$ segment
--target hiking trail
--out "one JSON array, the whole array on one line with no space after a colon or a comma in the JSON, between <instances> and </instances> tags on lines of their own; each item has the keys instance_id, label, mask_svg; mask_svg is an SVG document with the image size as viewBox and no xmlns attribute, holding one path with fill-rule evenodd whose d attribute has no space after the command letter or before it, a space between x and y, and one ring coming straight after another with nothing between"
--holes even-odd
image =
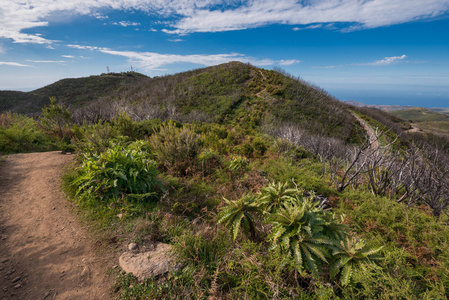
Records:
<instances>
[{"instance_id":1,"label":"hiking trail","mask_svg":"<svg viewBox=\"0 0 449 300\"><path fill-rule=\"evenodd\" d=\"M107 256L100 257L99 250L71 211L70 206L60 188L63 166L73 160L74 155L64 155L59 152L17 154L3 156L4 161L0 165L0 299L69 299L74 300L111 299L110 284L106 276L106 266L109 262Z\"/></svg>"}]
</instances>

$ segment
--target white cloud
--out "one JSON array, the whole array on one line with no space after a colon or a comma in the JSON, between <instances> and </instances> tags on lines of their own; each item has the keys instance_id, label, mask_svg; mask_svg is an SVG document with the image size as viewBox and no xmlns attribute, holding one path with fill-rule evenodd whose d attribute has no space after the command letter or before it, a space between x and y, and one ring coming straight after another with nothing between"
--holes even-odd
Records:
<instances>
[{"instance_id":1,"label":"white cloud","mask_svg":"<svg viewBox=\"0 0 449 300\"><path fill-rule=\"evenodd\" d=\"M109 17L104 15L100 13L95 12L97 13L92 13L92 16L96 18L96 19L103 20L108 19Z\"/></svg>"},{"instance_id":2,"label":"white cloud","mask_svg":"<svg viewBox=\"0 0 449 300\"><path fill-rule=\"evenodd\" d=\"M54 46L48 45L45 47L48 49L54 50L56 48L52 47Z\"/></svg>"},{"instance_id":3,"label":"white cloud","mask_svg":"<svg viewBox=\"0 0 449 300\"><path fill-rule=\"evenodd\" d=\"M4 48L0 45L0 54L2 54L6 52Z\"/></svg>"},{"instance_id":4,"label":"white cloud","mask_svg":"<svg viewBox=\"0 0 449 300\"><path fill-rule=\"evenodd\" d=\"M76 58L72 55L61 55L61 57L70 58Z\"/></svg>"},{"instance_id":5,"label":"white cloud","mask_svg":"<svg viewBox=\"0 0 449 300\"><path fill-rule=\"evenodd\" d=\"M356 65L364 66L362 65L367 65L378 66L394 64L399 62L407 57L406 55L402 55L400 56L386 57L380 60L375 61L375 62L358 64Z\"/></svg>"},{"instance_id":6,"label":"white cloud","mask_svg":"<svg viewBox=\"0 0 449 300\"><path fill-rule=\"evenodd\" d=\"M292 64L300 63L300 60L281 60L276 63L283 66L293 65Z\"/></svg>"},{"instance_id":7,"label":"white cloud","mask_svg":"<svg viewBox=\"0 0 449 300\"><path fill-rule=\"evenodd\" d=\"M141 24L136 22L126 21L121 21L119 22L114 22L110 24L114 25L118 25L123 27L134 26L140 26Z\"/></svg>"},{"instance_id":8,"label":"white cloud","mask_svg":"<svg viewBox=\"0 0 449 300\"><path fill-rule=\"evenodd\" d=\"M168 41L173 42L181 42L185 40L181 39L168 39Z\"/></svg>"},{"instance_id":9,"label":"white cloud","mask_svg":"<svg viewBox=\"0 0 449 300\"><path fill-rule=\"evenodd\" d=\"M305 25L315 23L330 23L334 22L357 23L362 28L371 28L408 22L440 15L449 11L449 0L373 0L369 1L351 0L329 0L325 1L315 0L304 1L284 0L262 0L260 1L244 1L244 5L233 9L218 10L197 9L191 15L187 15L172 25L173 29L168 33L183 34L194 32L214 32L247 29L273 24Z\"/></svg>"},{"instance_id":10,"label":"white cloud","mask_svg":"<svg viewBox=\"0 0 449 300\"><path fill-rule=\"evenodd\" d=\"M323 26L323 24L314 24L316 25L311 25L303 27L296 27L292 28L293 31L297 31L309 29L313 29L322 28Z\"/></svg>"},{"instance_id":11,"label":"white cloud","mask_svg":"<svg viewBox=\"0 0 449 300\"><path fill-rule=\"evenodd\" d=\"M22 33L26 29L47 26L62 12L73 16L86 15L102 19L107 18L98 11L105 10L136 10L161 17L175 18L170 24L164 24L170 28L165 28L164 32L176 34L186 34L196 32L214 32L246 29L275 24L301 25L316 24L310 26L318 26L323 23L348 23L349 29L360 28L372 28L431 18L445 14L449 11L449 0L305 0L301 1L291 0L221 0L173 0L169 1L161 0L78 0L74 1L60 0L0 0L0 38L12 39L16 43L28 43L49 44L53 42L36 34Z\"/></svg>"},{"instance_id":12,"label":"white cloud","mask_svg":"<svg viewBox=\"0 0 449 300\"><path fill-rule=\"evenodd\" d=\"M282 60L278 61L270 59L259 59L237 53L221 54L204 54L190 55L168 54L164 54L149 52L119 51L113 50L108 48L104 48L92 46L68 45L69 47L77 49L96 51L112 55L126 57L130 63L137 67L148 71L157 69L164 65L176 63L192 63L206 66L210 66L229 62L230 61L239 61L245 63L249 62L254 65L260 66L281 65L289 65L300 62L297 60Z\"/></svg>"},{"instance_id":13,"label":"white cloud","mask_svg":"<svg viewBox=\"0 0 449 300\"><path fill-rule=\"evenodd\" d=\"M40 63L65 63L65 61L59 61L43 60L25 60L29 62Z\"/></svg>"},{"instance_id":14,"label":"white cloud","mask_svg":"<svg viewBox=\"0 0 449 300\"><path fill-rule=\"evenodd\" d=\"M23 67L32 67L34 66L26 65L14 62L4 62L0 61L0 65L12 66Z\"/></svg>"},{"instance_id":15,"label":"white cloud","mask_svg":"<svg viewBox=\"0 0 449 300\"><path fill-rule=\"evenodd\" d=\"M394 64L398 63L408 57L405 55L400 55L402 56L397 56L387 57L383 58L383 59L372 62L366 63L356 63L341 65L320 66L316 66L312 68L334 69L333 68L348 66L382 66Z\"/></svg>"}]
</instances>

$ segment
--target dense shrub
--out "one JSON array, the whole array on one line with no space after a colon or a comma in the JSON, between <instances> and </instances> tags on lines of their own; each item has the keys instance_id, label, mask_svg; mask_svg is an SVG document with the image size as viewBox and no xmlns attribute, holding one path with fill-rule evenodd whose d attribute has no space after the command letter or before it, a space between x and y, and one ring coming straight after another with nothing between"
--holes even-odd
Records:
<instances>
[{"instance_id":1,"label":"dense shrub","mask_svg":"<svg viewBox=\"0 0 449 300\"><path fill-rule=\"evenodd\" d=\"M127 146L119 144L112 144L109 149L102 153L98 154L85 154L79 171L80 175L72 182L77 188L77 193L80 197L80 201L89 204L98 202L108 203L116 201L121 197L130 197L139 200L150 199L156 197L156 191L160 188L160 184L157 178L158 173L155 162L151 159L155 157L149 149L148 145L142 141L136 141Z\"/></svg>"},{"instance_id":2,"label":"dense shrub","mask_svg":"<svg viewBox=\"0 0 449 300\"><path fill-rule=\"evenodd\" d=\"M111 142L118 142L124 140L123 136L120 136L117 128L113 127L110 123L101 121L93 125L84 125L80 126L74 125L73 130L74 137L73 138L73 142L77 150L82 153L94 153L98 154L107 150Z\"/></svg>"},{"instance_id":3,"label":"dense shrub","mask_svg":"<svg viewBox=\"0 0 449 300\"><path fill-rule=\"evenodd\" d=\"M199 135L196 134L187 128L177 128L174 122L169 122L161 127L160 131L152 135L149 140L152 147L156 152L158 157L158 160L165 170L184 176L191 173L195 170L198 154L200 153L202 146L202 142Z\"/></svg>"},{"instance_id":4,"label":"dense shrub","mask_svg":"<svg viewBox=\"0 0 449 300\"><path fill-rule=\"evenodd\" d=\"M42 151L57 150L56 140L45 133L39 126L37 122L30 118L18 114L8 113L4 113L0 115L0 153L4 154L24 152Z\"/></svg>"}]
</instances>

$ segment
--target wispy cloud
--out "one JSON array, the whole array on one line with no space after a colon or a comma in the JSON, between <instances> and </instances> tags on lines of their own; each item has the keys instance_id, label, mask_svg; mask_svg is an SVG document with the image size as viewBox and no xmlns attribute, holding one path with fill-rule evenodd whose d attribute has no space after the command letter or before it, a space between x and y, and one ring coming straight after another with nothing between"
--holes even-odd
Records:
<instances>
[{"instance_id":1,"label":"wispy cloud","mask_svg":"<svg viewBox=\"0 0 449 300\"><path fill-rule=\"evenodd\" d=\"M40 63L65 63L65 61L61 61L45 60L26 60L27 62Z\"/></svg>"},{"instance_id":2,"label":"wispy cloud","mask_svg":"<svg viewBox=\"0 0 449 300\"><path fill-rule=\"evenodd\" d=\"M185 40L181 39L168 39L168 41L173 42L181 42Z\"/></svg>"},{"instance_id":3,"label":"wispy cloud","mask_svg":"<svg viewBox=\"0 0 449 300\"><path fill-rule=\"evenodd\" d=\"M10 62L4 62L0 61L0 65L12 66L21 67L34 67L30 65L20 64L22 63Z\"/></svg>"},{"instance_id":4,"label":"wispy cloud","mask_svg":"<svg viewBox=\"0 0 449 300\"><path fill-rule=\"evenodd\" d=\"M231 61L238 61L246 63L249 62L252 64L259 66L282 65L290 65L295 63L299 63L299 60L280 60L278 61L270 59L260 59L244 55L239 53L219 54L204 54L190 55L168 54L163 54L150 52L118 51L107 48L92 46L72 45L68 45L69 47L77 49L96 51L112 55L125 57L134 65L147 71L151 70L155 70L162 66L177 63L192 63L206 66L210 66L228 62Z\"/></svg>"},{"instance_id":5,"label":"wispy cloud","mask_svg":"<svg viewBox=\"0 0 449 300\"><path fill-rule=\"evenodd\" d=\"M118 25L123 27L134 26L140 26L141 24L136 22L126 21L121 21L119 22L114 22L110 24L114 25Z\"/></svg>"},{"instance_id":6,"label":"wispy cloud","mask_svg":"<svg viewBox=\"0 0 449 300\"><path fill-rule=\"evenodd\" d=\"M93 15L92 16L96 18L97 19L101 20L105 20L109 18L109 17L100 13L96 12L91 14Z\"/></svg>"},{"instance_id":7,"label":"wispy cloud","mask_svg":"<svg viewBox=\"0 0 449 300\"><path fill-rule=\"evenodd\" d=\"M236 8L211 10L207 9L196 9L189 15L172 24L173 29L167 31L168 33L183 34L195 32L214 32L246 29L275 24L304 25L316 23L330 23L334 22L347 23L354 27L354 22L361 28L371 28L414 21L440 15L449 10L449 0L374 0L366 1L352 0L304 1L282 0L262 0L260 1L243 1L243 5Z\"/></svg>"},{"instance_id":8,"label":"wispy cloud","mask_svg":"<svg viewBox=\"0 0 449 300\"><path fill-rule=\"evenodd\" d=\"M61 57L70 58L76 58L72 55L61 55Z\"/></svg>"},{"instance_id":9,"label":"wispy cloud","mask_svg":"<svg viewBox=\"0 0 449 300\"><path fill-rule=\"evenodd\" d=\"M292 65L298 63L300 63L300 60L279 60L281 61L277 61L277 64L284 66Z\"/></svg>"},{"instance_id":10,"label":"wispy cloud","mask_svg":"<svg viewBox=\"0 0 449 300\"><path fill-rule=\"evenodd\" d=\"M59 11L73 16L86 15L101 19L107 19L99 11L106 9L111 10L135 10L165 18L172 18L171 23L165 23L165 32L180 35L198 32L215 32L248 29L272 24L303 25L319 26L321 24L337 23L348 24L346 28L355 29L372 28L431 18L447 13L449 9L449 0L326 0L305 0L301 1L289 0L261 0L257 1L249 0L213 0L209 1L201 0L175 0L171 1L155 0L79 0L75 1L59 0L35 0L31 1L13 0L1 0L0 5L0 37L10 39L17 43L27 43L50 44L52 41L36 34L23 33L23 30L37 27L48 26ZM125 22L120 25L132 26Z\"/></svg>"},{"instance_id":11,"label":"wispy cloud","mask_svg":"<svg viewBox=\"0 0 449 300\"><path fill-rule=\"evenodd\" d=\"M294 31L298 31L302 30L313 29L322 28L323 26L323 24L314 24L316 25L312 25L301 27L295 27L291 29Z\"/></svg>"},{"instance_id":12,"label":"wispy cloud","mask_svg":"<svg viewBox=\"0 0 449 300\"><path fill-rule=\"evenodd\" d=\"M403 60L408 56L405 55L400 55L402 56L398 56L386 57L380 60L374 61L375 62L356 64L362 66L368 65L377 66L379 66L395 64Z\"/></svg>"},{"instance_id":13,"label":"wispy cloud","mask_svg":"<svg viewBox=\"0 0 449 300\"><path fill-rule=\"evenodd\" d=\"M312 67L315 68L330 69L347 66L383 66L387 65L396 64L404 60L408 56L404 55L400 55L402 56L398 56L386 57L382 59L374 61L375 62L359 63L345 64L339 65L319 66Z\"/></svg>"}]
</instances>

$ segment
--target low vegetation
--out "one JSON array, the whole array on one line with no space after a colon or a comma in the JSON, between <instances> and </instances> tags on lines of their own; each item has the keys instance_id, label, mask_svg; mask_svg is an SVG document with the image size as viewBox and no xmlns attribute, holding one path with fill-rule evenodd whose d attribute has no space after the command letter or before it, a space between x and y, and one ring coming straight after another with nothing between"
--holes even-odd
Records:
<instances>
[{"instance_id":1,"label":"low vegetation","mask_svg":"<svg viewBox=\"0 0 449 300\"><path fill-rule=\"evenodd\" d=\"M76 202L80 213L101 234L97 237L107 248L131 241L146 245L156 242L171 243L182 269L140 283L133 276L110 270L116 281L115 296L121 299L446 299L449 295L449 276L448 179L447 149L425 136L403 133L403 121L374 110L351 107L351 111L318 89L278 72L263 70L237 63L148 80L152 91L134 87L119 89L115 103L121 110L99 113L98 107L105 98L71 114L61 136L57 134L59 126L41 127L43 133L73 148L78 155L76 164L63 176L66 193ZM55 102L45 110L39 122L27 119L40 127L47 110L60 113L46 115L53 121L66 112ZM374 141L352 117L355 112L378 133ZM129 97L139 90L146 92L132 102ZM207 102L213 98L219 108L216 113ZM183 95L185 102L179 103L176 95ZM9 118L25 118L8 113Z\"/></svg>"},{"instance_id":2,"label":"low vegetation","mask_svg":"<svg viewBox=\"0 0 449 300\"><path fill-rule=\"evenodd\" d=\"M438 113L428 109L422 108L412 108L414 109L400 110L389 112L393 115L401 118L407 121L414 122L419 122L440 121L448 121L449 117L448 116L441 113Z\"/></svg>"},{"instance_id":3,"label":"low vegetation","mask_svg":"<svg viewBox=\"0 0 449 300\"><path fill-rule=\"evenodd\" d=\"M21 115L8 112L0 114L0 155L4 154L46 151L55 150L61 147L61 146L57 138L49 134L45 130L40 124L31 118Z\"/></svg>"}]
</instances>

